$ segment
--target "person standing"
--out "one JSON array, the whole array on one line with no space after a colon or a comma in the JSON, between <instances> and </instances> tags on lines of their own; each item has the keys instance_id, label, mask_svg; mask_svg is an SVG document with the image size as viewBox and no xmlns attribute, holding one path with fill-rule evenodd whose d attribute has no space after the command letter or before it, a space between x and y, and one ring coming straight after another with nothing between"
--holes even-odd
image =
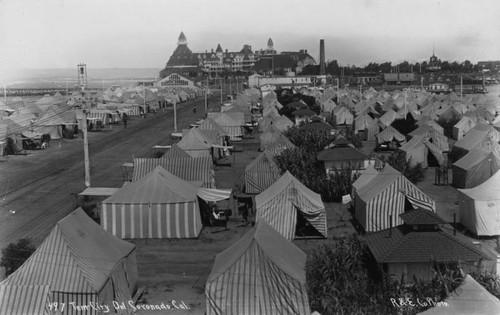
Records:
<instances>
[{"instance_id":1,"label":"person standing","mask_svg":"<svg viewBox=\"0 0 500 315\"><path fill-rule=\"evenodd\" d=\"M127 128L128 115L125 113L123 113L122 118L124 128Z\"/></svg>"}]
</instances>

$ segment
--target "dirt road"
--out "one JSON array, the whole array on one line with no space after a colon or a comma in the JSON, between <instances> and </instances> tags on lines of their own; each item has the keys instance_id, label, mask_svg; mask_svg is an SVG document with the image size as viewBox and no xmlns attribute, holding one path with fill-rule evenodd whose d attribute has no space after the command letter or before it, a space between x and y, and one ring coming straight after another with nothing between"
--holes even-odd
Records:
<instances>
[{"instance_id":1,"label":"dirt road","mask_svg":"<svg viewBox=\"0 0 500 315\"><path fill-rule=\"evenodd\" d=\"M28 151L28 156L8 156L1 159L0 166L0 248L3 248L10 243L24 237L32 237L38 245L46 237L56 222L75 209L77 199L76 195L84 189L83 138L69 140L52 140L48 149L39 151ZM126 129L121 125L112 125L112 129L93 132L89 132L89 146L91 166L91 187L120 187L123 183L121 164L132 161L133 157L143 157L150 153L152 146L170 144L173 130L173 109L149 115L144 119L139 116L132 116ZM201 98L178 105L178 132L189 125L205 115L203 109L193 113L193 104L199 109L204 107L204 99ZM220 106L215 97L209 100L209 107Z\"/></svg>"}]
</instances>

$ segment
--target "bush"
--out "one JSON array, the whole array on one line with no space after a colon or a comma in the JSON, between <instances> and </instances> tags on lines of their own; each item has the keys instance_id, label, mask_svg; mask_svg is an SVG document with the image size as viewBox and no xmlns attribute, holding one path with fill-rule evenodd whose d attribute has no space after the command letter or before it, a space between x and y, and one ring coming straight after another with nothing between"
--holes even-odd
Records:
<instances>
[{"instance_id":1,"label":"bush","mask_svg":"<svg viewBox=\"0 0 500 315\"><path fill-rule=\"evenodd\" d=\"M8 276L17 270L32 254L36 249L31 239L25 238L20 240L16 243L12 243L2 250L2 258L0 261L0 266L5 268L6 272L6 276Z\"/></svg>"},{"instance_id":2,"label":"bush","mask_svg":"<svg viewBox=\"0 0 500 315\"><path fill-rule=\"evenodd\" d=\"M460 285L463 280L463 276L458 263L444 264L434 264L436 274L433 280L427 282L415 280L411 281L391 279L379 268L368 248L356 235L329 245L324 245L313 252L311 259L307 263L306 270L307 288L311 309L322 314L418 314L433 305L422 306L415 302L415 306L395 306L393 300L397 301L401 298L405 298L415 301L424 297L430 297L435 302L441 301Z\"/></svg>"},{"instance_id":3,"label":"bush","mask_svg":"<svg viewBox=\"0 0 500 315\"><path fill-rule=\"evenodd\" d=\"M292 143L298 147L302 147L309 151L316 153L323 150L327 146L334 141L335 137L330 134L329 132L321 130L300 130L298 127L294 126L285 131L284 134Z\"/></svg>"},{"instance_id":4,"label":"bush","mask_svg":"<svg viewBox=\"0 0 500 315\"><path fill-rule=\"evenodd\" d=\"M425 171L421 163L416 163L418 164L413 165L411 159L407 160L406 159L404 152L400 151L396 151L388 157L381 157L381 159L384 164L387 163L392 167L403 174L410 181L415 184L425 179Z\"/></svg>"}]
</instances>

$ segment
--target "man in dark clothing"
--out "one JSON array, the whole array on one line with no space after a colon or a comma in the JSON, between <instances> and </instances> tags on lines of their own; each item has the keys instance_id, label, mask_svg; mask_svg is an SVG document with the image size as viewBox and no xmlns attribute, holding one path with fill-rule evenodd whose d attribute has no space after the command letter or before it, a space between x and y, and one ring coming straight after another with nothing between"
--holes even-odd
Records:
<instances>
[{"instance_id":1,"label":"man in dark clothing","mask_svg":"<svg viewBox=\"0 0 500 315\"><path fill-rule=\"evenodd\" d=\"M127 124L128 116L126 113L123 113L122 118L124 128L127 128Z\"/></svg>"}]
</instances>

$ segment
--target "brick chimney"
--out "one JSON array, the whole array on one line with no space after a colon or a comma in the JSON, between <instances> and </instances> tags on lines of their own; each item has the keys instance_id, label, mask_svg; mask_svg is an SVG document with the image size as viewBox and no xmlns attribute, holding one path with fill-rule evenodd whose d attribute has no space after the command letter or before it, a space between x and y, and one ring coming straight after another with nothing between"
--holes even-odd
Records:
<instances>
[{"instance_id":1,"label":"brick chimney","mask_svg":"<svg viewBox=\"0 0 500 315\"><path fill-rule=\"evenodd\" d=\"M320 39L320 75L325 75L326 73L325 55L324 40L325 39Z\"/></svg>"}]
</instances>

